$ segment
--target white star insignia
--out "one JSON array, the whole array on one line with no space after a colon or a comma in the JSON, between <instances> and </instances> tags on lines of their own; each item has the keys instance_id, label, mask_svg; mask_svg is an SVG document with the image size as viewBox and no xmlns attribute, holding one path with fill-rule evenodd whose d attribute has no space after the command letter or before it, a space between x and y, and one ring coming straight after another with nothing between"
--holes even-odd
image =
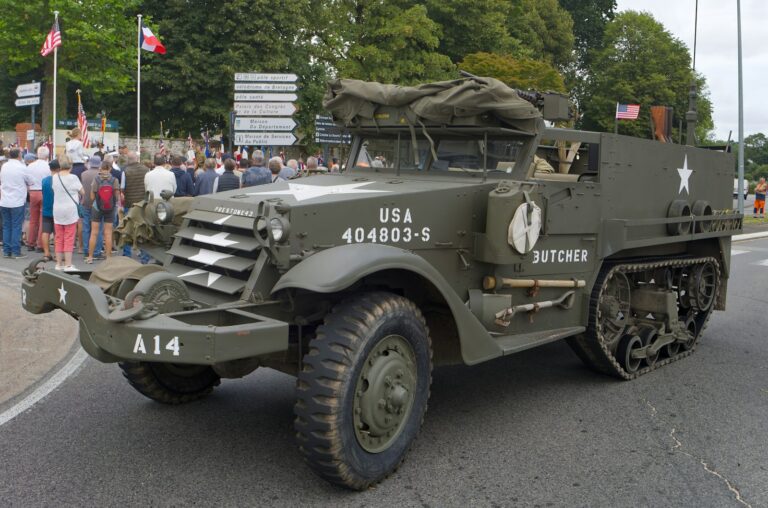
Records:
<instances>
[{"instance_id":1,"label":"white star insignia","mask_svg":"<svg viewBox=\"0 0 768 508\"><path fill-rule=\"evenodd\" d=\"M179 277L186 277L204 274L207 274L207 286L209 287L217 280L222 276L216 273L208 272L204 270L198 269L194 269L190 271L180 275Z\"/></svg>"},{"instance_id":2,"label":"white star insignia","mask_svg":"<svg viewBox=\"0 0 768 508\"><path fill-rule=\"evenodd\" d=\"M210 236L198 233L194 234L193 240L199 242L206 243L214 245L223 247L227 247L238 243L239 242L227 239L229 233L225 232L221 232Z\"/></svg>"},{"instance_id":3,"label":"white star insignia","mask_svg":"<svg viewBox=\"0 0 768 508\"><path fill-rule=\"evenodd\" d=\"M299 202L308 200L328 195L339 194L387 193L392 191L380 190L368 190L359 188L375 182L361 182L359 183L331 186L319 186L302 184L288 183L288 189L275 191L248 193L248 195L257 195L261 196L272 195L291 195Z\"/></svg>"},{"instance_id":4,"label":"white star insignia","mask_svg":"<svg viewBox=\"0 0 768 508\"><path fill-rule=\"evenodd\" d=\"M232 255L200 248L199 253L188 258L192 261L198 262L205 265L215 265L219 260L230 258L234 256Z\"/></svg>"},{"instance_id":5,"label":"white star insignia","mask_svg":"<svg viewBox=\"0 0 768 508\"><path fill-rule=\"evenodd\" d=\"M688 169L687 160L687 153L684 160L683 168L678 168L677 170L679 174L680 180L679 193L683 193L682 192L684 188L688 194L690 194L689 185L689 179L694 170Z\"/></svg>"},{"instance_id":6,"label":"white star insignia","mask_svg":"<svg viewBox=\"0 0 768 508\"><path fill-rule=\"evenodd\" d=\"M58 290L60 303L62 303L66 305L66 296L68 292L64 289L64 286L62 281L61 286Z\"/></svg>"}]
</instances>

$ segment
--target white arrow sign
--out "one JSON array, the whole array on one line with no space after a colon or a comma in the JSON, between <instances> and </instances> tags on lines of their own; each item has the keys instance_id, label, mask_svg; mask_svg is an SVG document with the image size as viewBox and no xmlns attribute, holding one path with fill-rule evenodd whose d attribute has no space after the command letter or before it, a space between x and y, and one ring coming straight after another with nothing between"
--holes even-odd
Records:
<instances>
[{"instance_id":1,"label":"white arrow sign","mask_svg":"<svg viewBox=\"0 0 768 508\"><path fill-rule=\"evenodd\" d=\"M279 146L284 146L293 145L297 139L292 133L288 132L279 133L277 132L256 132L252 133L235 133L234 144L237 145L256 145Z\"/></svg>"},{"instance_id":2,"label":"white arrow sign","mask_svg":"<svg viewBox=\"0 0 768 508\"><path fill-rule=\"evenodd\" d=\"M24 84L16 86L16 93L17 97L26 97L31 96L40 95L41 85L40 81L35 83Z\"/></svg>"},{"instance_id":3,"label":"white arrow sign","mask_svg":"<svg viewBox=\"0 0 768 508\"><path fill-rule=\"evenodd\" d=\"M276 82L291 83L297 81L299 77L295 74L289 73L235 73L234 80L239 81L266 82Z\"/></svg>"},{"instance_id":4,"label":"white arrow sign","mask_svg":"<svg viewBox=\"0 0 768 508\"><path fill-rule=\"evenodd\" d=\"M234 93L234 101L272 101L277 102L279 101L292 102L297 100L297 95L293 93Z\"/></svg>"},{"instance_id":5,"label":"white arrow sign","mask_svg":"<svg viewBox=\"0 0 768 508\"><path fill-rule=\"evenodd\" d=\"M295 92L298 88L296 84L290 83L256 83L238 82L234 84L234 91L251 91L274 92Z\"/></svg>"},{"instance_id":6,"label":"white arrow sign","mask_svg":"<svg viewBox=\"0 0 768 508\"><path fill-rule=\"evenodd\" d=\"M291 116L296 110L295 105L289 102L235 102L234 107L235 113L239 116Z\"/></svg>"},{"instance_id":7,"label":"white arrow sign","mask_svg":"<svg viewBox=\"0 0 768 508\"><path fill-rule=\"evenodd\" d=\"M269 118L247 117L235 117L234 128L235 132L244 131L291 131L296 127L297 123L290 117L273 117Z\"/></svg>"},{"instance_id":8,"label":"white arrow sign","mask_svg":"<svg viewBox=\"0 0 768 508\"><path fill-rule=\"evenodd\" d=\"M15 105L18 107L29 106L35 106L40 104L40 99L39 95L34 97L20 98L15 101Z\"/></svg>"}]
</instances>

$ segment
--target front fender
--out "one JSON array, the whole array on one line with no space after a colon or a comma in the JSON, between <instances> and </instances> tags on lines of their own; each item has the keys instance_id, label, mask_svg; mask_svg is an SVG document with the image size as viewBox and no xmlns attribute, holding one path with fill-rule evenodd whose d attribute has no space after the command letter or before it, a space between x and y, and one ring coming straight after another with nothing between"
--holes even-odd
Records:
<instances>
[{"instance_id":1,"label":"front fender","mask_svg":"<svg viewBox=\"0 0 768 508\"><path fill-rule=\"evenodd\" d=\"M409 271L427 280L439 291L451 311L457 326L463 360L468 366L503 355L501 349L440 273L424 259L410 251L390 246L374 244L351 244L328 249L313 255L295 266L282 276L272 290L272 293L285 289L302 289L319 293L336 293L350 287L359 280L380 271L395 269Z\"/></svg>"}]
</instances>

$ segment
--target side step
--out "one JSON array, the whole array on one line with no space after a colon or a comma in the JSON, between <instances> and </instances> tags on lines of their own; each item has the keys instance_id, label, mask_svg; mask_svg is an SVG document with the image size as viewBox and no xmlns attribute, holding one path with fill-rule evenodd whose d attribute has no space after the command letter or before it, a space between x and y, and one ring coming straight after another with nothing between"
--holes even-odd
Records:
<instances>
[{"instance_id":1,"label":"side step","mask_svg":"<svg viewBox=\"0 0 768 508\"><path fill-rule=\"evenodd\" d=\"M535 332L524 334L506 335L495 337L495 339L503 351L503 355L507 355L519 352L562 339L584 332L586 328L582 326L578 326Z\"/></svg>"}]
</instances>

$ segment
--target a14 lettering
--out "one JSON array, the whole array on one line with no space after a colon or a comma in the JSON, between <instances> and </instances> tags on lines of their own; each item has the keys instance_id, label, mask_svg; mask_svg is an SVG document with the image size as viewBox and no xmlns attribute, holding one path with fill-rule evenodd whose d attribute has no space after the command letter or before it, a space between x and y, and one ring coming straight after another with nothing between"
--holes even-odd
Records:
<instances>
[{"instance_id":1,"label":"a14 lettering","mask_svg":"<svg viewBox=\"0 0 768 508\"><path fill-rule=\"evenodd\" d=\"M180 344L178 336L175 336L166 344L164 349L172 352L173 356L180 356ZM147 349L142 334L138 333L133 350L133 354L147 354ZM161 352L161 344L159 335L152 336L152 343L153 347L152 354L160 356Z\"/></svg>"}]
</instances>

